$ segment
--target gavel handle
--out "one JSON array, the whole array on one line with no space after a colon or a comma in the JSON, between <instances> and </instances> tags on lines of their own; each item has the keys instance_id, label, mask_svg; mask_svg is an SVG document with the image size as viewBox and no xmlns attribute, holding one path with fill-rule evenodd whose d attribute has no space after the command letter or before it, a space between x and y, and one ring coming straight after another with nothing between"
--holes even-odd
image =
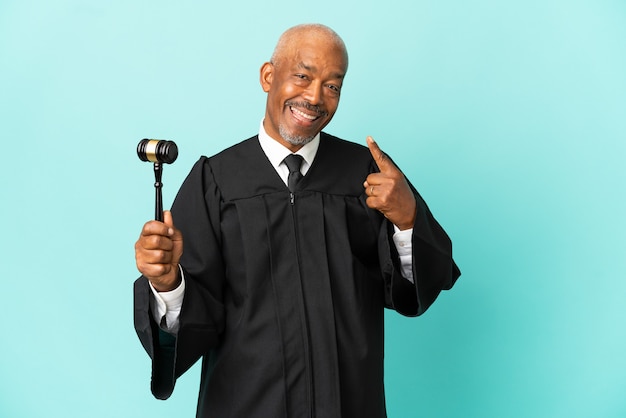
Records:
<instances>
[{"instance_id":1,"label":"gavel handle","mask_svg":"<svg viewBox=\"0 0 626 418\"><path fill-rule=\"evenodd\" d=\"M163 216L162 193L162 164L159 162L154 162L155 185L154 183L155 191L155 220L163 222Z\"/></svg>"}]
</instances>

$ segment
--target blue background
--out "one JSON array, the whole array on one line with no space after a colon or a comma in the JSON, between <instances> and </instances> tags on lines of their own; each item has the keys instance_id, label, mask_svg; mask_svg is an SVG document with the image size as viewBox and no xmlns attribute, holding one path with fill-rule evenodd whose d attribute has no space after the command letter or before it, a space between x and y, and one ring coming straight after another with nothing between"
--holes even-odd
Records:
<instances>
[{"instance_id":1,"label":"blue background","mask_svg":"<svg viewBox=\"0 0 626 418\"><path fill-rule=\"evenodd\" d=\"M156 1L0 0L0 168L1 270L0 417L193 417L199 376L197 367L180 379L173 397L165 403L152 398L149 389L150 363L132 330L132 283L136 276L133 245L144 222L153 216L153 175L151 165L138 160L134 149L141 137L175 139L181 151L178 161L164 170L164 199L167 207L194 161L256 133L266 98L258 83L258 70L284 29L301 22L322 22L334 28L346 41L351 61L339 111L326 131L362 144L372 134L416 185L450 235L463 276L452 291L444 293L423 317L410 319L387 313L386 383L389 417L626 417L626 282L624 168L626 129L626 2L618 0L433 1L417 0L292 2L288 1Z\"/></svg>"}]
</instances>

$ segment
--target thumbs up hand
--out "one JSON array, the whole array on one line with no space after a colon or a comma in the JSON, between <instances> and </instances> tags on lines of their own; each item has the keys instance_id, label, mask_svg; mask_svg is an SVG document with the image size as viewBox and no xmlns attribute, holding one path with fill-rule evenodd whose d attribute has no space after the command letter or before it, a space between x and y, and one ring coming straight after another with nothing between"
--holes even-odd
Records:
<instances>
[{"instance_id":1,"label":"thumbs up hand","mask_svg":"<svg viewBox=\"0 0 626 418\"><path fill-rule=\"evenodd\" d=\"M403 174L378 146L372 137L368 135L367 144L370 152L380 171L379 173L373 173L368 175L363 185L367 196L366 203L370 208L377 210L401 230L411 229L414 225L416 210L416 200Z\"/></svg>"},{"instance_id":2,"label":"thumbs up hand","mask_svg":"<svg viewBox=\"0 0 626 418\"><path fill-rule=\"evenodd\" d=\"M183 240L182 233L174 225L171 212L164 211L164 222L150 221L145 224L135 246L135 253L137 268L151 283L158 292L174 290L181 282L178 265L183 249Z\"/></svg>"}]
</instances>

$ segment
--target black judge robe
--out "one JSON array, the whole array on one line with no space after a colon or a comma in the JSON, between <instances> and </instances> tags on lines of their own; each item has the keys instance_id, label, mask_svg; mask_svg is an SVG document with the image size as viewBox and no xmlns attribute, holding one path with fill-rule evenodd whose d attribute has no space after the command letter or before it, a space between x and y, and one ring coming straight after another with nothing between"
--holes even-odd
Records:
<instances>
[{"instance_id":1,"label":"black judge robe","mask_svg":"<svg viewBox=\"0 0 626 418\"><path fill-rule=\"evenodd\" d=\"M383 378L383 307L389 307L408 317L422 314L443 289L450 289L460 273L452 259L451 242L416 191L417 213L412 237L414 285L401 276L397 254L392 239L393 227L379 212L366 207L363 183L368 174L378 170L368 148L322 133L319 148L312 166L292 196L265 155L255 136L210 158L202 157L194 166L175 199L172 209L175 224L184 234L184 252L181 261L187 286L180 316L180 329L175 339L158 328L149 311L150 290L146 279L142 277L135 282L135 325L138 336L153 360L152 391L157 398L169 398L177 378L202 357L202 367L198 409L198 417L278 418L283 417L386 417Z\"/></svg>"}]
</instances>

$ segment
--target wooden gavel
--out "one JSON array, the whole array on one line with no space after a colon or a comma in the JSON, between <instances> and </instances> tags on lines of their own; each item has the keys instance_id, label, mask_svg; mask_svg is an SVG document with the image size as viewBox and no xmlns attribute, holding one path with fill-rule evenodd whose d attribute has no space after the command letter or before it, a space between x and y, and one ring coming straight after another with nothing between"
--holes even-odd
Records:
<instances>
[{"instance_id":1,"label":"wooden gavel","mask_svg":"<svg viewBox=\"0 0 626 418\"><path fill-rule=\"evenodd\" d=\"M162 187L162 163L172 164L178 156L178 149L176 145L173 141L153 139L142 139L137 146L137 153L140 160L145 161L150 161L154 163L155 183L155 220L163 222Z\"/></svg>"}]
</instances>

